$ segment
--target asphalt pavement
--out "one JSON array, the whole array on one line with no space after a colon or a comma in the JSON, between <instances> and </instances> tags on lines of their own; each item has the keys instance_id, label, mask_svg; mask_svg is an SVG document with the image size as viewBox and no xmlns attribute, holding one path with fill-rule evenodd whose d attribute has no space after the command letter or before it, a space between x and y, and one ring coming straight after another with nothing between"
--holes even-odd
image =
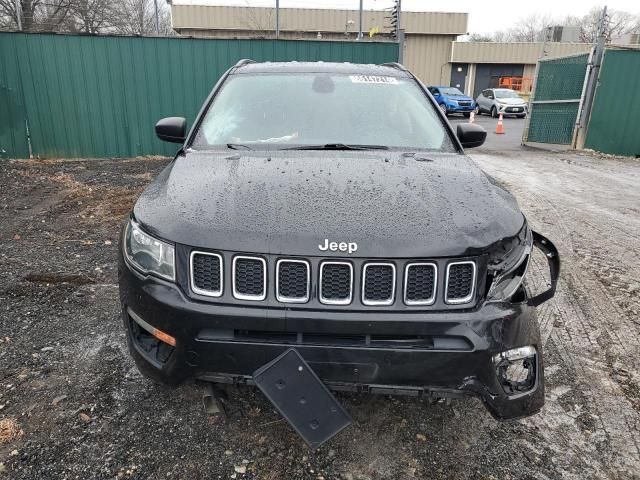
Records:
<instances>
[{"instance_id":1,"label":"asphalt pavement","mask_svg":"<svg viewBox=\"0 0 640 480\"><path fill-rule=\"evenodd\" d=\"M486 115L475 115L475 123L485 128L488 132L486 141L484 145L473 150L473 152L487 152L508 151L521 150L522 136L527 120L518 118L506 117L503 120L504 134L496 134L495 132L498 120ZM460 115L453 115L448 117L450 122L456 129L458 123L465 123L470 120Z\"/></svg>"}]
</instances>

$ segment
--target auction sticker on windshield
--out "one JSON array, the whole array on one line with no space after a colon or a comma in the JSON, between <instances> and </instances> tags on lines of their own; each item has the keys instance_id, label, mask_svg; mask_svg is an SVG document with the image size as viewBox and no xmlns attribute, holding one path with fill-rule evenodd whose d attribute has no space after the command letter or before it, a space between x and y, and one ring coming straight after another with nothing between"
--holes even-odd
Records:
<instances>
[{"instance_id":1,"label":"auction sticker on windshield","mask_svg":"<svg viewBox=\"0 0 640 480\"><path fill-rule=\"evenodd\" d=\"M352 83L362 83L385 84L398 84L397 78L393 77L382 76L362 75L350 75L349 77Z\"/></svg>"}]
</instances>

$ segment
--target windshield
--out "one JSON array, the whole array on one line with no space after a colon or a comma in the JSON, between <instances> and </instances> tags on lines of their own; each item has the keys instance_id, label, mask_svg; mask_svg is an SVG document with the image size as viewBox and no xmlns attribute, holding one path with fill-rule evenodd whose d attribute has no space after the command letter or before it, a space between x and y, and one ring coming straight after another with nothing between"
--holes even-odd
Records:
<instances>
[{"instance_id":1,"label":"windshield","mask_svg":"<svg viewBox=\"0 0 640 480\"><path fill-rule=\"evenodd\" d=\"M464 94L458 89L454 87L450 87L446 88L440 88L440 91L444 94L449 95L453 95L464 96Z\"/></svg>"},{"instance_id":2,"label":"windshield","mask_svg":"<svg viewBox=\"0 0 640 480\"><path fill-rule=\"evenodd\" d=\"M510 90L501 90L495 89L497 90L494 90L496 99L497 98L520 98L518 94L514 91Z\"/></svg>"},{"instance_id":3,"label":"windshield","mask_svg":"<svg viewBox=\"0 0 640 480\"><path fill-rule=\"evenodd\" d=\"M413 79L390 77L318 73L302 74L243 74L230 76L216 95L201 123L191 147L196 149L239 144L248 148L285 148L294 146L338 144L351 145L375 145L393 148L424 149L452 152L456 150L437 112Z\"/></svg>"}]
</instances>

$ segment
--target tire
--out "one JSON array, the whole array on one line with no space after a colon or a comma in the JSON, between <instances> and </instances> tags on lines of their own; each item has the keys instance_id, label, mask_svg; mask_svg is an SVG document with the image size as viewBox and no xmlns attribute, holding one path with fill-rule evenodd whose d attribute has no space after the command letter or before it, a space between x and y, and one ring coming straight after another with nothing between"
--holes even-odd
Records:
<instances>
[{"instance_id":1,"label":"tire","mask_svg":"<svg viewBox=\"0 0 640 480\"><path fill-rule=\"evenodd\" d=\"M465 118L469 118L470 116L470 112L463 112L464 119Z\"/></svg>"},{"instance_id":2,"label":"tire","mask_svg":"<svg viewBox=\"0 0 640 480\"><path fill-rule=\"evenodd\" d=\"M447 116L448 116L447 108L445 104L440 104L440 108L444 115Z\"/></svg>"},{"instance_id":3,"label":"tire","mask_svg":"<svg viewBox=\"0 0 640 480\"><path fill-rule=\"evenodd\" d=\"M496 107L494 106L492 106L491 111L491 116L492 118L496 118L498 117L498 113Z\"/></svg>"},{"instance_id":4,"label":"tire","mask_svg":"<svg viewBox=\"0 0 640 480\"><path fill-rule=\"evenodd\" d=\"M475 109L474 107L474 111L475 115L479 116L482 113L480 109L479 105L476 104Z\"/></svg>"}]
</instances>

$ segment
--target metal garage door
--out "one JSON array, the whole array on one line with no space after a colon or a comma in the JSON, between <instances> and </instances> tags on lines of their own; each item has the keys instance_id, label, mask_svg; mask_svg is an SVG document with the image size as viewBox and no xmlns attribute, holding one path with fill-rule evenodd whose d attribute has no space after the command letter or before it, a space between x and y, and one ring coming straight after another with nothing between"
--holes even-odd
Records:
<instances>
[{"instance_id":1,"label":"metal garage door","mask_svg":"<svg viewBox=\"0 0 640 480\"><path fill-rule=\"evenodd\" d=\"M528 126L525 130L523 142L535 142L568 145L572 143L586 77L589 54L580 54L559 58L540 60L538 64Z\"/></svg>"}]
</instances>

